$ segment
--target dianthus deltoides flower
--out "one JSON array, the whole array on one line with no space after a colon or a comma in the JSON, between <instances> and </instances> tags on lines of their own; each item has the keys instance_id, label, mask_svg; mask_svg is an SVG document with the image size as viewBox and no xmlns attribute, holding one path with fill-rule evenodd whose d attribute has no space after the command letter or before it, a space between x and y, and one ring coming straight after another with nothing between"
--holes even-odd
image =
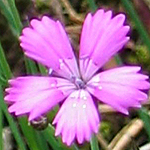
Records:
<instances>
[{"instance_id":1,"label":"dianthus deltoides flower","mask_svg":"<svg viewBox=\"0 0 150 150\"><path fill-rule=\"evenodd\" d=\"M9 112L18 115L28 114L29 118L29 122L48 112L55 106L61 102L62 104L53 122L56 126L55 136L62 134L62 141L68 145L72 145L71 144L75 138L80 144L85 140L89 141L91 137L92 133L98 133L98 126L100 121L97 109L95 105L95 99L111 106L118 111L124 114L128 114L128 107L141 107L141 102L147 99L147 95L141 91L149 89L150 85L147 81L148 76L138 73L141 68L137 66L132 67L130 66L116 68L101 72L98 72L101 67L116 53L125 45L129 39L127 35L130 26L124 25L125 15L122 14L112 17L112 11L103 12L105 11L100 8L94 15L88 14L84 22L80 40L80 46L79 59L76 58L64 29L59 21L55 21L44 15L41 20L33 19L30 23L31 26L23 29L22 34L20 38L21 42L21 46L27 56L45 65L49 69L50 75L48 76L35 76L19 77L9 81L11 87L6 89L7 93L5 101L10 103Z\"/></svg>"}]
</instances>

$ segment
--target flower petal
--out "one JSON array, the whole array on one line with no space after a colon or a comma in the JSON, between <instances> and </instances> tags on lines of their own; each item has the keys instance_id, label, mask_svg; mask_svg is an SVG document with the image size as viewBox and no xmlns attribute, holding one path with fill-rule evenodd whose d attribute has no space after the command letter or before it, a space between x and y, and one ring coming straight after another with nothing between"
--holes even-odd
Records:
<instances>
[{"instance_id":1,"label":"flower petal","mask_svg":"<svg viewBox=\"0 0 150 150\"><path fill-rule=\"evenodd\" d=\"M29 120L32 120L40 116L48 111L53 107L56 105L71 93L74 88L75 88L73 84L72 84L68 81L67 80L53 77L44 77L36 76L38 77L30 76L28 77L19 77L15 79L9 81L10 85L12 86L11 88L7 88L5 91L9 93L5 96L5 101L12 103L8 110L11 114L13 111L16 115L20 115L24 114L29 113Z\"/></svg>"},{"instance_id":2,"label":"flower petal","mask_svg":"<svg viewBox=\"0 0 150 150\"><path fill-rule=\"evenodd\" d=\"M147 95L143 92L140 90L147 90L150 88L150 84L147 80L148 76L142 74L137 72L140 70L140 67L119 67L121 68L117 68L102 72L93 77L88 83L88 91L96 97L101 101L111 106L117 110L125 114L128 114L128 108L131 107L139 107L141 106L141 102L147 99Z\"/></svg>"},{"instance_id":3,"label":"flower petal","mask_svg":"<svg viewBox=\"0 0 150 150\"><path fill-rule=\"evenodd\" d=\"M76 138L79 143L83 143L84 139L85 140L89 141L93 132L97 133L98 132L99 118L97 111L97 110L92 99L90 95L87 91L83 90L77 90L79 91L74 91L65 101L62 105L60 109L53 122L53 124L57 124L56 127L56 132L55 134L56 136L60 134L62 135L63 142L67 144L67 145L71 145L71 144L75 138Z\"/></svg>"},{"instance_id":4,"label":"flower petal","mask_svg":"<svg viewBox=\"0 0 150 150\"><path fill-rule=\"evenodd\" d=\"M22 34L20 38L21 42L21 46L24 50L26 55L31 58L43 64L57 72L60 75L66 77L76 74L74 75L79 76L76 60L70 44L67 36L62 26L59 21L54 21L49 18L45 16L43 16L41 20L34 19L30 22L31 26L32 27L27 27L23 29Z\"/></svg>"},{"instance_id":5,"label":"flower petal","mask_svg":"<svg viewBox=\"0 0 150 150\"><path fill-rule=\"evenodd\" d=\"M125 19L125 15L121 14L117 15L116 17L112 18L112 11L103 12L105 11L101 9L94 14L95 15L88 14L84 22L82 30L80 45L80 68L82 76L85 80L86 80L90 79L95 72L107 62L110 58L111 57L120 50L129 39L130 38L126 36L129 30L129 26L125 26L124 23Z\"/></svg>"}]
</instances>

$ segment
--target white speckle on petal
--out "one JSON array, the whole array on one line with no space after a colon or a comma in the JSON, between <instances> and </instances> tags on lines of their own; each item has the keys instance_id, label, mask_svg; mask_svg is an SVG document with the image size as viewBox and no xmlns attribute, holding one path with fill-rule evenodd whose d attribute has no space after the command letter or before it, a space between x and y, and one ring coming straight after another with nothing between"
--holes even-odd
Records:
<instances>
[{"instance_id":1,"label":"white speckle on petal","mask_svg":"<svg viewBox=\"0 0 150 150\"><path fill-rule=\"evenodd\" d=\"M102 87L100 86L97 88L100 90L102 90Z\"/></svg>"},{"instance_id":2,"label":"white speckle on petal","mask_svg":"<svg viewBox=\"0 0 150 150\"><path fill-rule=\"evenodd\" d=\"M92 86L98 86L100 84L98 82L94 82L93 84L92 82Z\"/></svg>"},{"instance_id":3,"label":"white speckle on petal","mask_svg":"<svg viewBox=\"0 0 150 150\"><path fill-rule=\"evenodd\" d=\"M63 60L61 59L59 59L60 67L60 69L62 69L64 65Z\"/></svg>"},{"instance_id":4,"label":"white speckle on petal","mask_svg":"<svg viewBox=\"0 0 150 150\"><path fill-rule=\"evenodd\" d=\"M60 63L60 68L62 69L64 65L64 63Z\"/></svg>"},{"instance_id":5,"label":"white speckle on petal","mask_svg":"<svg viewBox=\"0 0 150 150\"><path fill-rule=\"evenodd\" d=\"M83 107L84 110L86 107L85 103L82 107Z\"/></svg>"},{"instance_id":6,"label":"white speckle on petal","mask_svg":"<svg viewBox=\"0 0 150 150\"><path fill-rule=\"evenodd\" d=\"M63 60L61 59L58 60L60 61L58 62L63 63Z\"/></svg>"},{"instance_id":7,"label":"white speckle on petal","mask_svg":"<svg viewBox=\"0 0 150 150\"><path fill-rule=\"evenodd\" d=\"M77 93L75 92L71 94L70 97L71 98L73 99L78 97Z\"/></svg>"},{"instance_id":8,"label":"white speckle on petal","mask_svg":"<svg viewBox=\"0 0 150 150\"><path fill-rule=\"evenodd\" d=\"M82 98L86 96L86 94L84 90L81 90L80 97Z\"/></svg>"},{"instance_id":9,"label":"white speckle on petal","mask_svg":"<svg viewBox=\"0 0 150 150\"><path fill-rule=\"evenodd\" d=\"M93 78L93 82L98 82L96 83L100 82L100 78L101 77L97 76Z\"/></svg>"},{"instance_id":10,"label":"white speckle on petal","mask_svg":"<svg viewBox=\"0 0 150 150\"><path fill-rule=\"evenodd\" d=\"M53 83L52 82L51 87L55 87L55 84Z\"/></svg>"},{"instance_id":11,"label":"white speckle on petal","mask_svg":"<svg viewBox=\"0 0 150 150\"><path fill-rule=\"evenodd\" d=\"M83 100L87 100L87 97L85 96L82 97Z\"/></svg>"},{"instance_id":12,"label":"white speckle on petal","mask_svg":"<svg viewBox=\"0 0 150 150\"><path fill-rule=\"evenodd\" d=\"M73 103L73 107L75 108L76 107L76 103Z\"/></svg>"},{"instance_id":13,"label":"white speckle on petal","mask_svg":"<svg viewBox=\"0 0 150 150\"><path fill-rule=\"evenodd\" d=\"M71 95L70 98L74 99L76 97L73 95Z\"/></svg>"}]
</instances>

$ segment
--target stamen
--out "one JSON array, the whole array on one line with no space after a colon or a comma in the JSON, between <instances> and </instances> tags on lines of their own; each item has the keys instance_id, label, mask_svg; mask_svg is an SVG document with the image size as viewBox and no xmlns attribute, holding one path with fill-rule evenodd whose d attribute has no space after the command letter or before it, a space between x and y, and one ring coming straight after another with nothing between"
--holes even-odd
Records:
<instances>
[{"instance_id":1,"label":"stamen","mask_svg":"<svg viewBox=\"0 0 150 150\"><path fill-rule=\"evenodd\" d=\"M85 84L82 79L78 78L77 78L74 76L72 76L70 80L71 80L71 82L75 84L78 89L84 89L85 88Z\"/></svg>"}]
</instances>

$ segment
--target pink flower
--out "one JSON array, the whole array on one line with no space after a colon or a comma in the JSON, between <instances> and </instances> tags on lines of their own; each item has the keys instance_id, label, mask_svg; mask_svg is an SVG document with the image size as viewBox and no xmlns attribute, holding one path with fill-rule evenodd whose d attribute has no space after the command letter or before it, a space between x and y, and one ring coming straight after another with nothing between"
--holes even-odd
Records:
<instances>
[{"instance_id":1,"label":"pink flower","mask_svg":"<svg viewBox=\"0 0 150 150\"><path fill-rule=\"evenodd\" d=\"M23 29L22 34L20 38L21 42L21 46L27 56L41 63L49 68L50 76L35 76L19 77L9 81L11 87L6 89L8 93L5 98L5 101L10 103L9 112L18 115L29 114L29 121L33 120L48 112L55 106L61 102L62 104L53 122L56 126L55 136L62 134L62 141L68 145L72 145L71 144L75 138L80 144L85 140L89 141L93 132L97 134L100 121L96 105L95 104L95 99L111 106L118 111L124 114L128 114L128 108L133 107L140 107L142 102L147 99L147 95L141 90L147 90L150 88L150 84L147 82L148 76L138 73L141 68L137 66L131 67L130 66L111 69L107 71L99 72L99 70L110 58L122 48L129 39L127 35L130 26L124 25L125 15L122 14L112 17L112 11L103 12L105 11L100 8L94 15L88 14L84 22L80 40L80 48L79 59L76 58L64 29L59 21L54 21L46 16L43 16L41 20L33 19L30 24L31 26Z\"/></svg>"}]
</instances>

